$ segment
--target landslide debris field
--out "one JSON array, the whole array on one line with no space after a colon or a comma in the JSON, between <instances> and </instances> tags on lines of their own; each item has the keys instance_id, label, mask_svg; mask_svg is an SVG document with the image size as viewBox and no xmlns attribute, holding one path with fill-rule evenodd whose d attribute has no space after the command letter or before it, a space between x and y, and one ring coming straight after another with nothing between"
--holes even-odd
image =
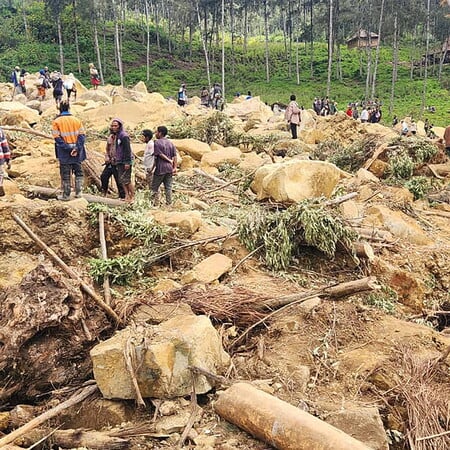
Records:
<instances>
[{"instance_id":1,"label":"landslide debris field","mask_svg":"<svg viewBox=\"0 0 450 450\"><path fill-rule=\"evenodd\" d=\"M223 113L205 109L196 97L183 109L139 83L132 90L108 85L91 92L78 83L78 98L71 111L83 120L87 133L88 161L84 162L85 182L83 198L62 202L56 199L60 184L58 164L49 132L56 110L52 100L37 103L32 89L10 101L10 85L0 85L0 120L13 152L12 165L4 184L6 195L0 199L2 234L0 243L0 448L191 449L393 449L450 449L450 356L450 163L439 140L444 130L436 128L437 139L426 138L421 121L416 136L399 137L399 131L376 124L362 124L341 114L319 118L311 111L304 111L298 140L291 140L281 112L275 113L256 98L227 105ZM179 153L180 166L174 182L174 204L153 208L140 161L143 153L140 130L166 124ZM123 118L137 158L135 167L137 194L133 206L118 201L113 185L107 198L99 196L99 182L109 121L115 117Z\"/></svg>"}]
</instances>

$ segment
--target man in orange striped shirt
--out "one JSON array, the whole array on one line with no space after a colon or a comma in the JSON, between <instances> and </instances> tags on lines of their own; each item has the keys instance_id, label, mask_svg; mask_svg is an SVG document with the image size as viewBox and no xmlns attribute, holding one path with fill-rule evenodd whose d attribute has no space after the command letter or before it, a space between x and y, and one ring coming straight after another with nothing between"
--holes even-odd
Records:
<instances>
[{"instance_id":1,"label":"man in orange striped shirt","mask_svg":"<svg viewBox=\"0 0 450 450\"><path fill-rule=\"evenodd\" d=\"M70 114L68 101L64 101L60 103L60 115L52 122L52 134L55 140L55 152L60 164L60 173L62 182L63 194L57 198L64 201L70 200L71 188L71 177L72 171L75 175L75 197L80 198L82 193L83 181L83 172L81 164L86 158L85 143L85 131L81 121Z\"/></svg>"}]
</instances>

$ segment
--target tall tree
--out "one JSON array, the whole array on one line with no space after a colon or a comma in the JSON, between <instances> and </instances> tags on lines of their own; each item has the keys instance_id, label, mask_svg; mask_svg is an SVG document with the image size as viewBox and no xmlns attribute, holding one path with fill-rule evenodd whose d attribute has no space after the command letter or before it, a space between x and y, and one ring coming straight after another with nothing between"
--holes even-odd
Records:
<instances>
[{"instance_id":1,"label":"tall tree","mask_svg":"<svg viewBox=\"0 0 450 450\"><path fill-rule=\"evenodd\" d=\"M428 67L429 55L430 33L430 0L427 0L426 19L425 30L426 28L426 50L425 54L424 73L423 86L421 106L420 115L421 117L426 105L427 88L428 76Z\"/></svg>"},{"instance_id":2,"label":"tall tree","mask_svg":"<svg viewBox=\"0 0 450 450\"><path fill-rule=\"evenodd\" d=\"M379 22L378 31L378 38L376 48L376 54L372 77L372 81L371 98L374 99L375 97L377 72L379 59L381 40L381 36L383 20L385 0L382 0L381 2Z\"/></svg>"},{"instance_id":3,"label":"tall tree","mask_svg":"<svg viewBox=\"0 0 450 450\"><path fill-rule=\"evenodd\" d=\"M269 28L268 23L269 19L269 15L268 0L264 0L263 2L264 12L264 25L265 47L265 56L266 78L266 82L270 82L269 56Z\"/></svg>"},{"instance_id":4,"label":"tall tree","mask_svg":"<svg viewBox=\"0 0 450 450\"><path fill-rule=\"evenodd\" d=\"M328 96L330 95L331 83L332 59L333 57L333 5L333 0L329 0L329 18L328 41L328 57L327 78L327 82L326 95Z\"/></svg>"}]
</instances>

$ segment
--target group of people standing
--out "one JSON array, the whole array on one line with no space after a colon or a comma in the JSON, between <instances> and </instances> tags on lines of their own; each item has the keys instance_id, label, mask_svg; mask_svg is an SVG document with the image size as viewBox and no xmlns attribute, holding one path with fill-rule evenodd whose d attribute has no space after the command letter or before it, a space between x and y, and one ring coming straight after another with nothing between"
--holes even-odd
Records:
<instances>
[{"instance_id":1,"label":"group of people standing","mask_svg":"<svg viewBox=\"0 0 450 450\"><path fill-rule=\"evenodd\" d=\"M53 88L53 97L58 108L64 96L64 92L68 93L66 99L70 101L72 96L76 99L77 92L76 85L76 80L72 72L68 76L64 76L58 71L50 72L48 67L39 70L38 76L34 84L37 88L37 98L42 101L45 100L46 92L49 88ZM16 66L11 74L11 81L14 85L13 90L13 98L15 94L26 94L26 77L28 74L25 69ZM89 63L90 82L94 90L100 85L101 79L98 71L93 63Z\"/></svg>"},{"instance_id":2,"label":"group of people standing","mask_svg":"<svg viewBox=\"0 0 450 450\"><path fill-rule=\"evenodd\" d=\"M224 100L223 96L222 89L218 83L214 83L214 85L209 89L205 86L202 87L200 91L200 100L202 106L209 107L222 111L224 107ZM185 83L182 83L178 91L177 96L177 101L178 105L183 107L187 104L188 100L187 92Z\"/></svg>"},{"instance_id":3,"label":"group of people standing","mask_svg":"<svg viewBox=\"0 0 450 450\"><path fill-rule=\"evenodd\" d=\"M329 99L328 97L322 98L315 97L312 106L317 115L324 116L332 115L336 114L337 110L337 105L335 101Z\"/></svg>"},{"instance_id":4,"label":"group of people standing","mask_svg":"<svg viewBox=\"0 0 450 450\"><path fill-rule=\"evenodd\" d=\"M144 153L143 163L146 173L146 180L148 188L152 191L153 202L156 207L160 202L159 192L160 186L164 184L166 201L169 206L172 202L172 179L177 170L177 159L175 146L167 137L168 131L165 126L158 126L155 132L156 141L152 141L153 133L150 129L144 129L141 135L146 145ZM135 158L131 148L130 138L124 129L124 125L121 119L117 118L112 120L110 127L110 134L107 140L105 159L105 167L101 175L102 194L106 196L109 190L109 180L114 177L120 199L130 203L134 201L135 192L132 177L132 170Z\"/></svg>"},{"instance_id":5,"label":"group of people standing","mask_svg":"<svg viewBox=\"0 0 450 450\"><path fill-rule=\"evenodd\" d=\"M346 115L356 120L360 119L359 120L363 123L378 123L381 121L382 115L381 105L376 101L369 102L362 102L361 107L361 111L358 110L359 104L357 103L349 103L346 110Z\"/></svg>"},{"instance_id":6,"label":"group of people standing","mask_svg":"<svg viewBox=\"0 0 450 450\"><path fill-rule=\"evenodd\" d=\"M62 194L58 198L64 201L70 200L72 187L72 173L75 178L75 198L82 197L83 177L82 162L86 159L85 140L85 131L81 121L70 113L70 105L68 101L62 101L59 106L60 114L52 123L52 132L55 142L55 153L60 165L60 172L62 188ZM134 200L135 192L132 174L135 157L132 150L130 138L121 119L115 117L110 124L110 133L107 139L104 168L100 177L103 196L108 195L110 178L114 178L120 199L131 204ZM155 134L156 140L152 141L153 133L149 128L142 131L142 137L146 145L143 162L146 173L147 184L152 193L153 205L158 206L160 202L159 189L164 184L166 201L169 206L172 202L172 185L173 176L177 170L177 160L176 149L172 142L167 138L168 131L165 126L158 126Z\"/></svg>"}]
</instances>

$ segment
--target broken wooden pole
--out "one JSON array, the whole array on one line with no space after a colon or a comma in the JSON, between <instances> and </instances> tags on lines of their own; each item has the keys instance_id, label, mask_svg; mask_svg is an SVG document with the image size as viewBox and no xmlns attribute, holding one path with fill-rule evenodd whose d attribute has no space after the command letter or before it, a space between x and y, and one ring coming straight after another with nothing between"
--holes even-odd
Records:
<instances>
[{"instance_id":1,"label":"broken wooden pole","mask_svg":"<svg viewBox=\"0 0 450 450\"><path fill-rule=\"evenodd\" d=\"M300 293L286 295L264 301L261 305L261 310L276 309L291 303L297 302L297 303L303 299L308 299L312 296L322 297L339 298L353 295L358 293L376 290L381 288L377 281L376 277L372 276L359 279L320 288Z\"/></svg>"},{"instance_id":2,"label":"broken wooden pole","mask_svg":"<svg viewBox=\"0 0 450 450\"><path fill-rule=\"evenodd\" d=\"M128 439L124 439L117 437L110 436L105 432L76 429L69 429L65 430L59 430L54 433L52 437L52 443L61 448L88 448L92 450L116 450L127 449L130 447L130 443Z\"/></svg>"},{"instance_id":3,"label":"broken wooden pole","mask_svg":"<svg viewBox=\"0 0 450 450\"><path fill-rule=\"evenodd\" d=\"M63 411L68 408L79 403L98 390L96 383L95 385L91 385L84 388L79 392L67 400L38 416L12 432L0 439L0 448L3 448L8 444L32 430L48 420L58 415Z\"/></svg>"},{"instance_id":4,"label":"broken wooden pole","mask_svg":"<svg viewBox=\"0 0 450 450\"><path fill-rule=\"evenodd\" d=\"M128 206L128 204L123 201L119 199L114 199L95 195L89 194L82 194L82 198L88 201L88 203L99 203L104 204L108 206ZM30 186L32 185L24 187L26 191L37 196L42 196L48 198L56 198L58 193L58 188L51 188L39 186Z\"/></svg>"},{"instance_id":5,"label":"broken wooden pole","mask_svg":"<svg viewBox=\"0 0 450 450\"><path fill-rule=\"evenodd\" d=\"M340 430L300 409L258 389L247 383L236 383L220 395L214 406L216 413L229 422L234 424L277 449L284 450L371 450L366 445Z\"/></svg>"},{"instance_id":6,"label":"broken wooden pole","mask_svg":"<svg viewBox=\"0 0 450 450\"><path fill-rule=\"evenodd\" d=\"M82 290L90 296L105 312L114 322L115 324L119 324L120 320L118 316L109 305L105 304L101 297L94 291L93 287L84 282L73 269L72 269L49 247L25 224L20 217L13 213L13 218L16 222L38 246L71 278L79 284Z\"/></svg>"},{"instance_id":7,"label":"broken wooden pole","mask_svg":"<svg viewBox=\"0 0 450 450\"><path fill-rule=\"evenodd\" d=\"M98 217L99 223L99 237L101 249L101 255L103 260L108 260L107 252L107 248L105 235L104 220L104 214L101 210ZM109 277L106 273L104 276L103 287L105 303L108 305L111 305L111 294Z\"/></svg>"}]
</instances>

